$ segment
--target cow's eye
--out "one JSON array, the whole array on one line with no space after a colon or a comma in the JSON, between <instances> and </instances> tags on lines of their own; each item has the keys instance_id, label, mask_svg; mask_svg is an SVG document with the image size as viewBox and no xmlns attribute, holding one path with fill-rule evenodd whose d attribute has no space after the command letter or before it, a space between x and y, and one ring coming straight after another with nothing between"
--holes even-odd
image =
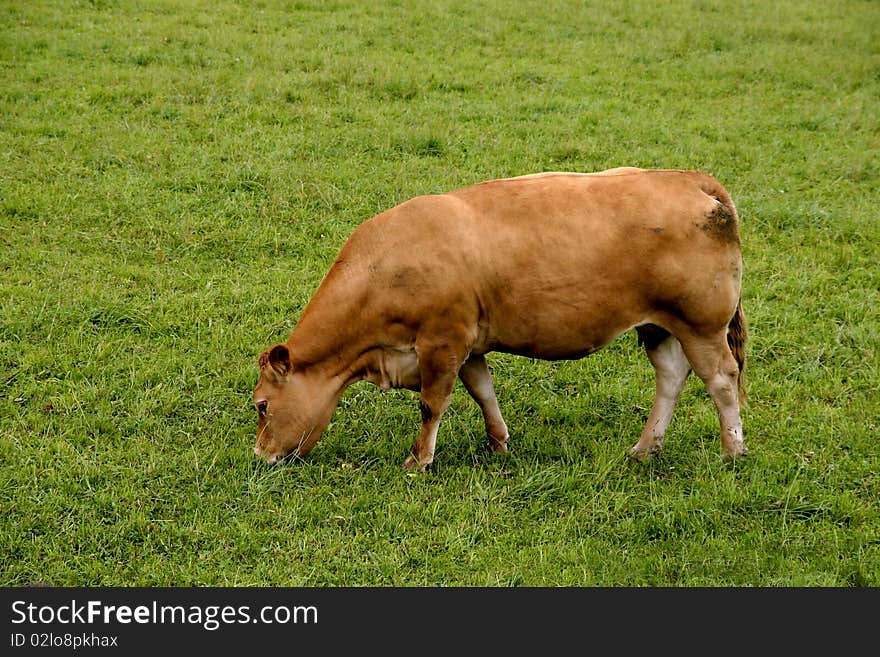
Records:
<instances>
[{"instance_id":1,"label":"cow's eye","mask_svg":"<svg viewBox=\"0 0 880 657\"><path fill-rule=\"evenodd\" d=\"M261 401L255 402L255 406L258 413L260 417L265 417L267 413L268 404L268 400L259 400Z\"/></svg>"}]
</instances>

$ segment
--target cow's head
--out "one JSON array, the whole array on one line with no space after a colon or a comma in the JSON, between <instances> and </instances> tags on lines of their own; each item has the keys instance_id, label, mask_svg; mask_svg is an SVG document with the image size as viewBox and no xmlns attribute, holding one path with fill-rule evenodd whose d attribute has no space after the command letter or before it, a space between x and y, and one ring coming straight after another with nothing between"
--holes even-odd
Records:
<instances>
[{"instance_id":1,"label":"cow's head","mask_svg":"<svg viewBox=\"0 0 880 657\"><path fill-rule=\"evenodd\" d=\"M329 422L339 397L339 390L334 388L331 382L316 377L294 367L288 347L283 344L277 344L265 351L260 357L260 376L253 393L253 402L258 414L257 434L254 452L273 464L289 457L304 456L309 453Z\"/></svg>"}]
</instances>

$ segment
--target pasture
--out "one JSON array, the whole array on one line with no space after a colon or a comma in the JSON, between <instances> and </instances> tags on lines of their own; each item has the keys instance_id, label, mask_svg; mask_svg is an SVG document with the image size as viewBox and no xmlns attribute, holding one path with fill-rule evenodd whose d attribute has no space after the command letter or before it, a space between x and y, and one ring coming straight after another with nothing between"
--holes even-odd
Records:
<instances>
[{"instance_id":1,"label":"pasture","mask_svg":"<svg viewBox=\"0 0 880 657\"><path fill-rule=\"evenodd\" d=\"M761 2L748 0L448 2L28 1L12 0L0 10L0 585L583 586L880 586L880 227L880 5L869 0ZM691 376L668 431L664 453L643 465L628 459L653 400L653 371L632 332L584 361L544 362L497 354L487 356L513 444L506 459L487 453L480 412L459 383L440 429L434 469L415 475L400 469L418 429L418 397L361 383L348 390L318 447L303 461L271 468L252 455L256 417L251 400L260 351L287 336L341 246L357 224L414 195L446 191L491 178L554 170L591 171L624 165L705 169L729 189L741 216L745 268L743 302L750 326L747 367L750 399L742 411L749 457L722 464L716 412L702 382Z\"/></svg>"}]
</instances>

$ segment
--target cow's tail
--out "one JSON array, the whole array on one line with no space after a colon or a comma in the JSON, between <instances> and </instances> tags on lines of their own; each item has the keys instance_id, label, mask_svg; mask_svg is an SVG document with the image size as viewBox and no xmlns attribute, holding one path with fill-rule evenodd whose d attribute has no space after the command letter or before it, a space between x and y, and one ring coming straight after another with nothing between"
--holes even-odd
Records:
<instances>
[{"instance_id":1,"label":"cow's tail","mask_svg":"<svg viewBox=\"0 0 880 657\"><path fill-rule=\"evenodd\" d=\"M741 403L745 403L747 399L745 364L745 348L748 335L747 322L742 306L741 298L737 305L736 310L728 326L727 339L730 350L736 361L739 369L738 380L739 399Z\"/></svg>"}]
</instances>

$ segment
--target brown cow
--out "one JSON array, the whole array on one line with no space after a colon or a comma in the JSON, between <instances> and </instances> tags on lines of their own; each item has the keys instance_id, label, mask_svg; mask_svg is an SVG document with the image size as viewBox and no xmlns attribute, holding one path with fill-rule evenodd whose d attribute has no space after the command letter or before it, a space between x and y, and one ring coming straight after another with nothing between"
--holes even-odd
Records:
<instances>
[{"instance_id":1,"label":"brown cow","mask_svg":"<svg viewBox=\"0 0 880 657\"><path fill-rule=\"evenodd\" d=\"M718 410L723 456L728 459L746 455L739 406L744 390L745 319L740 301L742 265L737 213L728 193L716 179L702 172L627 168L594 173L547 173L490 181L445 194L416 197L374 217L356 229L339 254L287 340L266 350L260 358L260 376L252 397L259 416L255 453L273 463L293 455L306 456L324 431L345 388L364 379L385 388L407 388L420 391L421 428L404 468L423 468L432 463L439 424L458 377L483 411L490 447L506 453L509 435L497 402L484 354L497 351L548 360L582 358L634 327L656 372L656 397L646 425L630 454L640 461L659 451L673 411L691 368L703 380Z\"/></svg>"}]
</instances>

